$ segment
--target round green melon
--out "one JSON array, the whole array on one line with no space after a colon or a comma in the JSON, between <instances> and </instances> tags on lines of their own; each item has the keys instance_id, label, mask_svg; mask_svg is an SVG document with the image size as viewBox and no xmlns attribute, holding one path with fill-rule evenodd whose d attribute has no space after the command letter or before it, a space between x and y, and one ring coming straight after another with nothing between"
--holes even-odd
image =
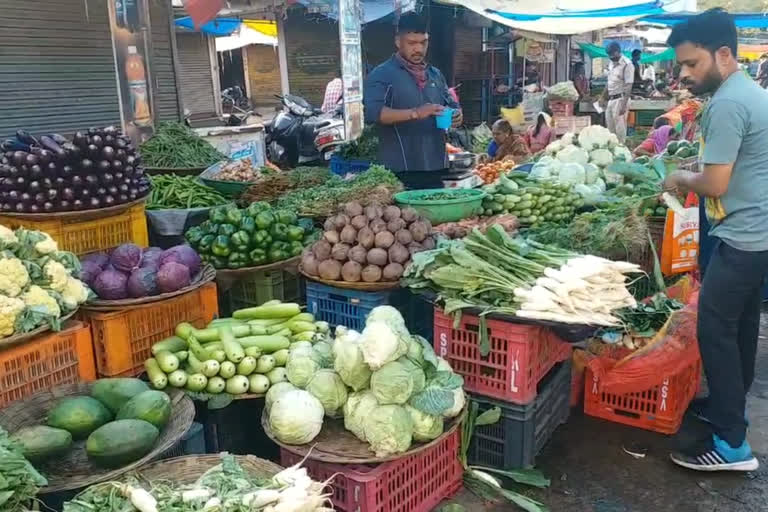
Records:
<instances>
[{"instance_id":1,"label":"round green melon","mask_svg":"<svg viewBox=\"0 0 768 512\"><path fill-rule=\"evenodd\" d=\"M112 413L99 401L94 398L86 396L77 396L63 399L48 413L47 426L66 430L77 440L86 438L93 431L112 420Z\"/></svg>"},{"instance_id":2,"label":"round green melon","mask_svg":"<svg viewBox=\"0 0 768 512\"><path fill-rule=\"evenodd\" d=\"M153 425L158 429L162 430L169 420L172 410L171 401L169 397L165 392L154 390L150 390L139 394L128 401L118 412L116 419L138 419L146 421Z\"/></svg>"},{"instance_id":3,"label":"round green melon","mask_svg":"<svg viewBox=\"0 0 768 512\"><path fill-rule=\"evenodd\" d=\"M135 461L144 456L152 450L159 436L159 430L151 424L143 420L133 419L121 419L106 424L94 431L88 438L86 445L86 451L89 458L96 465L109 468L119 467Z\"/></svg>"},{"instance_id":4,"label":"round green melon","mask_svg":"<svg viewBox=\"0 0 768 512\"><path fill-rule=\"evenodd\" d=\"M73 441L72 434L66 430L42 425L35 425L37 426L25 427L15 432L9 439L17 443L22 447L23 455L32 462L36 462L62 455L70 449Z\"/></svg>"}]
</instances>

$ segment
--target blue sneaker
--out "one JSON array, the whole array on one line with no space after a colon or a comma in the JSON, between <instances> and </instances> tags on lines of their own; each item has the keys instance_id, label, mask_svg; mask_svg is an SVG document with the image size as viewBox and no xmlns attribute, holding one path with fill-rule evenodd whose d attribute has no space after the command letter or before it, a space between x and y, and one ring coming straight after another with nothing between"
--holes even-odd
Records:
<instances>
[{"instance_id":1,"label":"blue sneaker","mask_svg":"<svg viewBox=\"0 0 768 512\"><path fill-rule=\"evenodd\" d=\"M695 453L690 454L676 453L671 454L671 459L675 464L689 469L708 472L719 471L753 471L758 469L759 463L752 453L749 443L745 440L739 448L733 448L725 441L714 434L710 447L702 449Z\"/></svg>"}]
</instances>

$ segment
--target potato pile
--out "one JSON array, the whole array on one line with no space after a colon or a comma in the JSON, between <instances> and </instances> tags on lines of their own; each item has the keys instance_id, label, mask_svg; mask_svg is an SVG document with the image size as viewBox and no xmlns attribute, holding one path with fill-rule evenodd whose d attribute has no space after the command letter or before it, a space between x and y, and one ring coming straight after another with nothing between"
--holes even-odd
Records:
<instances>
[{"instance_id":1,"label":"potato pile","mask_svg":"<svg viewBox=\"0 0 768 512\"><path fill-rule=\"evenodd\" d=\"M349 202L343 206L338 214L327 219L324 225L324 235L303 255L302 268L308 274L326 280L353 282L362 282L398 281L413 253L434 248L435 243L430 222L411 208L400 209L396 206L368 206L364 208L357 202Z\"/></svg>"}]
</instances>

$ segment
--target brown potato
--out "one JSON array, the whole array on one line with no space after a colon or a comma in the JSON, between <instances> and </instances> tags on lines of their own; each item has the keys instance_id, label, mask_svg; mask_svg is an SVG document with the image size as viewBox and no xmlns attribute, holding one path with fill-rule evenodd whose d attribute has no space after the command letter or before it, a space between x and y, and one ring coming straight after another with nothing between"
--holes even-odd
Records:
<instances>
[{"instance_id":1,"label":"brown potato","mask_svg":"<svg viewBox=\"0 0 768 512\"><path fill-rule=\"evenodd\" d=\"M375 235L387 229L387 224L384 220L380 219L374 219L369 224L369 226Z\"/></svg>"},{"instance_id":2,"label":"brown potato","mask_svg":"<svg viewBox=\"0 0 768 512\"><path fill-rule=\"evenodd\" d=\"M364 210L365 214L369 221L382 217L383 211L381 207L377 205L368 205Z\"/></svg>"},{"instance_id":3,"label":"brown potato","mask_svg":"<svg viewBox=\"0 0 768 512\"><path fill-rule=\"evenodd\" d=\"M339 237L339 233L335 230L329 230L331 231L326 231L324 234L324 239L329 242L327 243L334 244L339 243L340 239Z\"/></svg>"},{"instance_id":4,"label":"brown potato","mask_svg":"<svg viewBox=\"0 0 768 512\"><path fill-rule=\"evenodd\" d=\"M401 244L396 241L388 250L389 261L393 263L398 263L402 264L408 261L410 255L407 248Z\"/></svg>"},{"instance_id":5,"label":"brown potato","mask_svg":"<svg viewBox=\"0 0 768 512\"><path fill-rule=\"evenodd\" d=\"M409 245L413 240L412 235L408 229L401 229L395 233L396 241L405 246Z\"/></svg>"},{"instance_id":6,"label":"brown potato","mask_svg":"<svg viewBox=\"0 0 768 512\"><path fill-rule=\"evenodd\" d=\"M353 217L351 220L351 226L358 230L368 225L368 220L366 216L364 215L360 215Z\"/></svg>"},{"instance_id":7,"label":"brown potato","mask_svg":"<svg viewBox=\"0 0 768 512\"><path fill-rule=\"evenodd\" d=\"M301 264L303 271L312 276L318 276L318 263L315 257L312 252L307 252L302 256Z\"/></svg>"},{"instance_id":8,"label":"brown potato","mask_svg":"<svg viewBox=\"0 0 768 512\"><path fill-rule=\"evenodd\" d=\"M373 248L368 252L367 257L367 261L369 264L381 266L382 267L386 265L388 261L388 255L386 250L379 248Z\"/></svg>"},{"instance_id":9,"label":"brown potato","mask_svg":"<svg viewBox=\"0 0 768 512\"><path fill-rule=\"evenodd\" d=\"M400 230L406 228L406 222L401 218L395 218L397 219L390 220L387 224L387 230L392 233L396 233Z\"/></svg>"},{"instance_id":10,"label":"brown potato","mask_svg":"<svg viewBox=\"0 0 768 512\"><path fill-rule=\"evenodd\" d=\"M341 271L341 275L343 280L349 282L357 282L361 280L361 274L363 268L361 264L355 261L347 261L342 267Z\"/></svg>"},{"instance_id":11,"label":"brown potato","mask_svg":"<svg viewBox=\"0 0 768 512\"><path fill-rule=\"evenodd\" d=\"M386 249L390 247L394 242L394 236L391 232L387 231L381 231L375 235L375 246L379 248Z\"/></svg>"},{"instance_id":12,"label":"brown potato","mask_svg":"<svg viewBox=\"0 0 768 512\"><path fill-rule=\"evenodd\" d=\"M414 221L418 219L418 212L414 209L410 207L401 209L401 216L405 221L409 223Z\"/></svg>"},{"instance_id":13,"label":"brown potato","mask_svg":"<svg viewBox=\"0 0 768 512\"><path fill-rule=\"evenodd\" d=\"M351 225L346 225L342 230L339 237L341 242L351 245L355 243L357 238L357 230Z\"/></svg>"},{"instance_id":14,"label":"brown potato","mask_svg":"<svg viewBox=\"0 0 768 512\"><path fill-rule=\"evenodd\" d=\"M358 231L357 239L358 243L366 249L371 249L374 245L375 239L375 235L372 230L368 227L364 227Z\"/></svg>"},{"instance_id":15,"label":"brown potato","mask_svg":"<svg viewBox=\"0 0 768 512\"><path fill-rule=\"evenodd\" d=\"M363 212L363 208L361 204L357 201L353 201L346 204L344 208L344 212L351 218L362 214Z\"/></svg>"},{"instance_id":16,"label":"brown potato","mask_svg":"<svg viewBox=\"0 0 768 512\"><path fill-rule=\"evenodd\" d=\"M353 261L355 261L361 264L365 264L367 261L367 256L368 250L364 246L360 245L356 245L351 248L348 254L348 258Z\"/></svg>"},{"instance_id":17,"label":"brown potato","mask_svg":"<svg viewBox=\"0 0 768 512\"><path fill-rule=\"evenodd\" d=\"M321 278L327 280L339 280L341 276L341 272L342 266L338 261L331 259L327 259L318 265L318 270Z\"/></svg>"},{"instance_id":18,"label":"brown potato","mask_svg":"<svg viewBox=\"0 0 768 512\"><path fill-rule=\"evenodd\" d=\"M398 263L390 263L384 267L382 276L384 281L397 281L402 275L404 271L404 267Z\"/></svg>"},{"instance_id":19,"label":"brown potato","mask_svg":"<svg viewBox=\"0 0 768 512\"><path fill-rule=\"evenodd\" d=\"M401 217L401 211L399 207L392 205L385 207L383 212L383 216L384 220L388 221L388 222Z\"/></svg>"},{"instance_id":20,"label":"brown potato","mask_svg":"<svg viewBox=\"0 0 768 512\"><path fill-rule=\"evenodd\" d=\"M316 242L313 246L312 251L317 261L320 262L324 261L330 258L331 250L332 246L327 240L323 239Z\"/></svg>"},{"instance_id":21,"label":"brown potato","mask_svg":"<svg viewBox=\"0 0 768 512\"><path fill-rule=\"evenodd\" d=\"M348 258L348 253L350 249L350 245L343 243L338 243L333 246L331 253L331 257L335 260L342 262L346 261Z\"/></svg>"},{"instance_id":22,"label":"brown potato","mask_svg":"<svg viewBox=\"0 0 768 512\"><path fill-rule=\"evenodd\" d=\"M365 282L377 282L381 280L382 274L381 268L375 265L369 265L362 269L362 280Z\"/></svg>"}]
</instances>

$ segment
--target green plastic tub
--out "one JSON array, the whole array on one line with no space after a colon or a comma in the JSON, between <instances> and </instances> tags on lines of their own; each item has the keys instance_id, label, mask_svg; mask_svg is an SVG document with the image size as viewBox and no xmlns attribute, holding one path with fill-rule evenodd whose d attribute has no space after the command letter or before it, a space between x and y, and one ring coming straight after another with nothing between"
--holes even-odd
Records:
<instances>
[{"instance_id":1,"label":"green plastic tub","mask_svg":"<svg viewBox=\"0 0 768 512\"><path fill-rule=\"evenodd\" d=\"M435 225L447 222L455 222L469 217L476 216L482 213L482 200L486 195L485 191L473 189L427 189L421 190L406 191L395 194L394 199L397 204L413 208ZM444 195L445 199L429 199L436 194Z\"/></svg>"},{"instance_id":2,"label":"green plastic tub","mask_svg":"<svg viewBox=\"0 0 768 512\"><path fill-rule=\"evenodd\" d=\"M220 162L211 166L199 175L199 179L206 185L216 190L226 197L239 197L248 188L256 182L241 182L217 180L212 178L220 169L225 162Z\"/></svg>"}]
</instances>

